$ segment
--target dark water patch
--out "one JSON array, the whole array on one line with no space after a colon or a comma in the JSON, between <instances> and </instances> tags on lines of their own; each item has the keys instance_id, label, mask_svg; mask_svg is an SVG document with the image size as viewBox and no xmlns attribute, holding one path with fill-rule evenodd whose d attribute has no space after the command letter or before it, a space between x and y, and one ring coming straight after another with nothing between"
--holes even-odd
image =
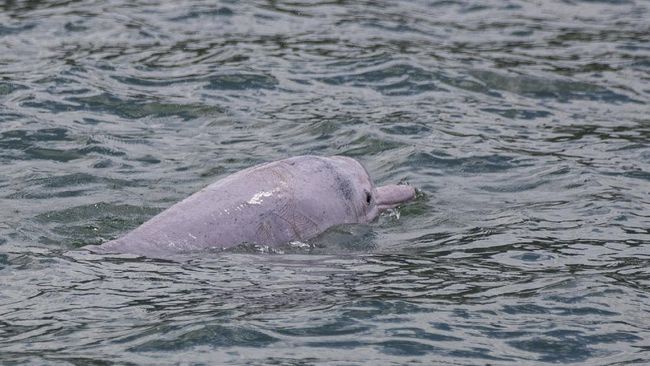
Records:
<instances>
[{"instance_id":1,"label":"dark water patch","mask_svg":"<svg viewBox=\"0 0 650 366\"><path fill-rule=\"evenodd\" d=\"M15 193L6 196L6 198L15 199L45 199L59 197L70 197L88 193L89 190L105 189L106 188L114 189L120 187L128 187L141 184L135 181L101 177L92 175L85 173L74 173L72 174L61 175L43 178L39 178L31 180L29 186Z\"/></svg>"},{"instance_id":2,"label":"dark water patch","mask_svg":"<svg viewBox=\"0 0 650 366\"><path fill-rule=\"evenodd\" d=\"M451 351L448 356L455 357L471 359L477 359L497 361L503 361L512 362L516 361L512 358L496 357L490 354L494 350L486 348L473 348L469 350L461 350Z\"/></svg>"},{"instance_id":3,"label":"dark water patch","mask_svg":"<svg viewBox=\"0 0 650 366\"><path fill-rule=\"evenodd\" d=\"M583 82L569 80L553 79L546 79L524 75L505 75L495 72L483 70L481 71L470 71L471 75L485 84L489 89L493 89L506 91L537 99L552 98L562 102L584 99L588 100L601 101L609 103L641 103L640 101L627 97L629 96L612 91L607 88Z\"/></svg>"},{"instance_id":4,"label":"dark water patch","mask_svg":"<svg viewBox=\"0 0 650 366\"><path fill-rule=\"evenodd\" d=\"M207 168L205 171L201 172L200 176L203 177L213 177L221 175L225 172L225 168L222 166L215 166L213 167Z\"/></svg>"},{"instance_id":5,"label":"dark water patch","mask_svg":"<svg viewBox=\"0 0 650 366\"><path fill-rule=\"evenodd\" d=\"M387 331L387 335L395 337L406 338L413 338L437 342L463 341L461 339L456 337L429 332L424 331L419 328L392 328Z\"/></svg>"},{"instance_id":6,"label":"dark water patch","mask_svg":"<svg viewBox=\"0 0 650 366\"><path fill-rule=\"evenodd\" d=\"M175 17L168 19L171 21L184 21L193 20L198 18L211 17L228 17L234 15L234 12L228 7L225 6L216 8L212 7L209 8L192 10L183 15Z\"/></svg>"},{"instance_id":7,"label":"dark water patch","mask_svg":"<svg viewBox=\"0 0 650 366\"><path fill-rule=\"evenodd\" d=\"M505 185L502 184L497 186L484 186L480 188L488 192L520 192L529 190L533 190L545 184L550 182L547 180L539 180L532 182L522 182L522 181Z\"/></svg>"},{"instance_id":8,"label":"dark water patch","mask_svg":"<svg viewBox=\"0 0 650 366\"><path fill-rule=\"evenodd\" d=\"M552 115L552 113L547 111L539 110L531 110L509 109L486 108L481 110L483 111L496 114L506 118L515 119L519 119L530 120L538 118L544 118Z\"/></svg>"},{"instance_id":9,"label":"dark water patch","mask_svg":"<svg viewBox=\"0 0 650 366\"><path fill-rule=\"evenodd\" d=\"M26 130L11 130L0 133L0 143L2 143L1 147L6 149L23 148L30 146L26 142L44 141L48 142L53 141L70 141L71 139L68 135L68 130L64 128L46 128L44 129L39 129L34 131Z\"/></svg>"},{"instance_id":10,"label":"dark water patch","mask_svg":"<svg viewBox=\"0 0 650 366\"><path fill-rule=\"evenodd\" d=\"M91 97L70 98L71 101L79 104L79 109L112 113L124 118L130 118L134 119L146 117L157 117L176 116L184 120L188 120L200 117L204 117L217 116L223 114L223 110L215 106L209 106L197 104L193 105L173 104L169 103L151 102L146 103L122 100L116 97L105 94Z\"/></svg>"},{"instance_id":11,"label":"dark water patch","mask_svg":"<svg viewBox=\"0 0 650 366\"><path fill-rule=\"evenodd\" d=\"M94 145L96 146L89 146L84 148L78 149L78 152L83 155L97 154L99 155L114 156L112 157L123 156L127 154L122 151L118 151L114 149L102 146Z\"/></svg>"},{"instance_id":12,"label":"dark water patch","mask_svg":"<svg viewBox=\"0 0 650 366\"><path fill-rule=\"evenodd\" d=\"M392 96L405 95L411 95L429 91L434 91L438 89L433 80L432 73L428 72L421 68L405 64L388 64L381 67L376 67L376 70L367 71L359 74L332 76L320 78L319 80L325 83L335 85L349 85L357 87L370 87L386 95Z\"/></svg>"},{"instance_id":13,"label":"dark water patch","mask_svg":"<svg viewBox=\"0 0 650 366\"><path fill-rule=\"evenodd\" d=\"M520 255L513 255L512 258L518 260L525 262L541 262L550 260L554 259L554 257L550 255L546 255L538 253L524 253Z\"/></svg>"},{"instance_id":14,"label":"dark water patch","mask_svg":"<svg viewBox=\"0 0 650 366\"><path fill-rule=\"evenodd\" d=\"M55 148L51 145L64 145L74 141L80 140L79 136L75 136L70 130L62 128L49 128L32 131L26 130L11 130L0 133L0 147L9 151L14 150L19 153L14 157L20 156L23 159L38 159L65 162L81 158L90 155L124 156L124 152L116 150L96 144L98 142L84 137L87 146L79 148Z\"/></svg>"},{"instance_id":15,"label":"dark water patch","mask_svg":"<svg viewBox=\"0 0 650 366\"><path fill-rule=\"evenodd\" d=\"M0 25L0 37L7 36L11 36L21 32L30 30L34 28L35 28L36 24L26 24L22 25L14 26Z\"/></svg>"},{"instance_id":16,"label":"dark water patch","mask_svg":"<svg viewBox=\"0 0 650 366\"><path fill-rule=\"evenodd\" d=\"M577 0L578 2L591 3L599 3L617 5L634 4L634 1L628 0Z\"/></svg>"},{"instance_id":17,"label":"dark water patch","mask_svg":"<svg viewBox=\"0 0 650 366\"><path fill-rule=\"evenodd\" d=\"M22 90L26 89L26 87L22 85L14 83L12 83L0 82L0 96L8 95L12 93L17 90Z\"/></svg>"},{"instance_id":18,"label":"dark water patch","mask_svg":"<svg viewBox=\"0 0 650 366\"><path fill-rule=\"evenodd\" d=\"M132 145L143 145L148 146L153 145L148 136L147 131L142 132L136 133L128 135L120 134L110 134L93 135L92 139L98 140L98 143L106 143ZM103 123L101 120L97 123Z\"/></svg>"},{"instance_id":19,"label":"dark water patch","mask_svg":"<svg viewBox=\"0 0 650 366\"><path fill-rule=\"evenodd\" d=\"M314 118L310 118L309 122L304 122L297 126L298 131L296 133L301 135L303 134L311 136L312 139L321 140L329 140L338 134L343 133L341 130L341 121L345 121L345 124L360 124L361 122L353 116L337 116L333 117L317 116Z\"/></svg>"},{"instance_id":20,"label":"dark water patch","mask_svg":"<svg viewBox=\"0 0 650 366\"><path fill-rule=\"evenodd\" d=\"M77 151L73 149L69 150L61 149L52 149L36 147L31 147L24 151L26 155L27 159L41 159L57 161L61 162L65 162L81 158L83 155Z\"/></svg>"},{"instance_id":21,"label":"dark water patch","mask_svg":"<svg viewBox=\"0 0 650 366\"><path fill-rule=\"evenodd\" d=\"M650 172L638 170L632 170L632 171L610 172L603 172L604 175L613 176L620 176L630 178L639 179L643 180L650 181Z\"/></svg>"},{"instance_id":22,"label":"dark water patch","mask_svg":"<svg viewBox=\"0 0 650 366\"><path fill-rule=\"evenodd\" d=\"M74 207L66 209L48 212L38 215L36 219L46 222L71 223L85 219L99 218L107 216L113 216L117 219L129 219L133 218L139 220L150 217L158 213L161 209L137 206L125 205L115 205L101 202L93 204Z\"/></svg>"},{"instance_id":23,"label":"dark water patch","mask_svg":"<svg viewBox=\"0 0 650 366\"><path fill-rule=\"evenodd\" d=\"M218 325L205 325L197 329L184 332L179 335L168 340L161 339L148 341L129 349L135 352L171 352L201 346L206 346L215 348L240 346L241 347L263 347L268 345L277 341L275 338L257 330L241 327L233 327ZM167 336L163 334L163 339Z\"/></svg>"},{"instance_id":24,"label":"dark water patch","mask_svg":"<svg viewBox=\"0 0 650 366\"><path fill-rule=\"evenodd\" d=\"M575 124L553 127L554 136L546 139L546 141L553 142L562 142L572 140L580 140L586 138L594 138L601 140L619 139L631 142L640 142L647 141L650 136L650 129L638 124L610 126L605 126L597 124L584 123L582 124Z\"/></svg>"},{"instance_id":25,"label":"dark water patch","mask_svg":"<svg viewBox=\"0 0 650 366\"><path fill-rule=\"evenodd\" d=\"M65 23L64 28L66 31L71 32L84 32L89 30L90 28L89 27L84 25L84 21L79 21L69 22Z\"/></svg>"},{"instance_id":26,"label":"dark water patch","mask_svg":"<svg viewBox=\"0 0 650 366\"><path fill-rule=\"evenodd\" d=\"M340 319L335 322L328 323L313 327L279 329L275 331L278 333L284 335L303 337L337 336L344 335L348 335L362 333L370 329L366 326L361 325L356 322L344 319Z\"/></svg>"},{"instance_id":27,"label":"dark water patch","mask_svg":"<svg viewBox=\"0 0 650 366\"><path fill-rule=\"evenodd\" d=\"M417 120L416 116L407 112L394 112L387 115L381 119L381 124L386 127L380 127L381 131L389 134L402 135L421 135L429 133L431 131L431 127L425 123Z\"/></svg>"},{"instance_id":28,"label":"dark water patch","mask_svg":"<svg viewBox=\"0 0 650 366\"><path fill-rule=\"evenodd\" d=\"M346 317L361 320L384 317L388 316L392 317L415 312L428 312L428 309L421 307L414 303L397 300L367 299L369 300L358 301L346 307L342 313ZM382 258L377 258L381 260Z\"/></svg>"},{"instance_id":29,"label":"dark water patch","mask_svg":"<svg viewBox=\"0 0 650 366\"><path fill-rule=\"evenodd\" d=\"M151 155L146 155L138 157L137 157L132 160L140 162L147 164L157 164L161 163L161 160Z\"/></svg>"},{"instance_id":30,"label":"dark water patch","mask_svg":"<svg viewBox=\"0 0 650 366\"><path fill-rule=\"evenodd\" d=\"M478 82L470 73L469 76L465 75L449 75L444 72L440 72L435 75L441 82L446 84L452 87L467 91L484 94L495 97L501 97L501 94L496 90L500 90L497 88L492 88L487 85L479 80Z\"/></svg>"},{"instance_id":31,"label":"dark water patch","mask_svg":"<svg viewBox=\"0 0 650 366\"><path fill-rule=\"evenodd\" d=\"M112 75L114 76L110 76L121 83L135 86L154 87L165 87L170 86L175 84L179 84L195 82L194 78L185 77L169 79L146 78L142 77L126 76Z\"/></svg>"},{"instance_id":32,"label":"dark water patch","mask_svg":"<svg viewBox=\"0 0 650 366\"><path fill-rule=\"evenodd\" d=\"M340 349L352 349L369 346L368 342L363 342L356 340L349 340L345 341L322 341L308 342L305 344L309 347L325 348L329 349L333 348Z\"/></svg>"},{"instance_id":33,"label":"dark water patch","mask_svg":"<svg viewBox=\"0 0 650 366\"><path fill-rule=\"evenodd\" d=\"M343 155L352 156L372 155L406 146L406 144L399 142L376 138L369 136L367 137L362 137L350 142L350 145L359 147L350 147L345 149L342 153Z\"/></svg>"},{"instance_id":34,"label":"dark water patch","mask_svg":"<svg viewBox=\"0 0 650 366\"><path fill-rule=\"evenodd\" d=\"M101 94L88 97L72 97L68 98L68 103L62 103L49 101L45 103L37 102L22 102L23 106L31 108L44 109L57 113L73 111L88 111L106 113L129 119L137 119L145 117L156 117L160 118L170 116L178 117L186 121L201 117L213 117L222 115L224 111L220 107L197 104L187 104L164 103L154 101L150 102L143 102L135 100L124 100L112 95L106 94Z\"/></svg>"},{"instance_id":35,"label":"dark water patch","mask_svg":"<svg viewBox=\"0 0 650 366\"><path fill-rule=\"evenodd\" d=\"M500 155L477 156L473 157L458 158L454 158L445 154L420 152L409 157L413 166L433 168L449 172L454 172L466 174L487 173L495 173L521 167L529 166L530 164L517 161L511 157Z\"/></svg>"},{"instance_id":36,"label":"dark water patch","mask_svg":"<svg viewBox=\"0 0 650 366\"><path fill-rule=\"evenodd\" d=\"M126 230L135 228L162 210L158 208L126 205L117 205L100 202L95 204L77 206L60 210L55 210L40 214L35 217L35 221L47 224L51 231L52 235L42 238L41 242L51 245L56 244L74 248L94 244L100 244L124 234ZM57 195L66 197L66 193Z\"/></svg>"},{"instance_id":37,"label":"dark water patch","mask_svg":"<svg viewBox=\"0 0 650 366\"><path fill-rule=\"evenodd\" d=\"M22 130L11 130L0 133L0 148L9 151L15 150L16 154L8 155L11 157L25 159L43 159L64 162L81 158L84 154L77 149L60 149L45 147L43 145L73 141L68 130L63 128L48 128L34 131Z\"/></svg>"},{"instance_id":38,"label":"dark water patch","mask_svg":"<svg viewBox=\"0 0 650 366\"><path fill-rule=\"evenodd\" d=\"M545 185L557 185L564 176L572 172L567 166L556 166L550 169L540 170L539 168L526 171L525 176L514 175L506 181L499 181L489 185L481 185L479 188L488 192L498 193L499 192L521 192L529 190L538 190ZM573 177L569 186L564 186L565 189L576 189L584 186L584 182ZM528 166L535 167L532 164Z\"/></svg>"},{"instance_id":39,"label":"dark water patch","mask_svg":"<svg viewBox=\"0 0 650 366\"><path fill-rule=\"evenodd\" d=\"M376 234L371 227L360 225L338 225L327 230L313 239L308 240L307 252L313 254L331 254L336 253L340 254L349 253L366 253L376 248ZM305 249L300 247L290 247L285 249L286 253L299 252L305 252Z\"/></svg>"},{"instance_id":40,"label":"dark water patch","mask_svg":"<svg viewBox=\"0 0 650 366\"><path fill-rule=\"evenodd\" d=\"M580 362L589 359L596 351L584 343L570 338L564 337L561 339L550 339L537 337L532 339L524 341L517 341L510 342L510 345L523 351L535 353L539 355L537 360L543 362L561 363L572 362ZM548 351L553 349L553 353Z\"/></svg>"},{"instance_id":41,"label":"dark water patch","mask_svg":"<svg viewBox=\"0 0 650 366\"><path fill-rule=\"evenodd\" d=\"M423 342L406 340L393 340L382 342L376 344L380 349L380 351L391 355L402 356L422 356L434 352L440 352L440 349L436 347Z\"/></svg>"},{"instance_id":42,"label":"dark water patch","mask_svg":"<svg viewBox=\"0 0 650 366\"><path fill-rule=\"evenodd\" d=\"M383 31L390 32L401 33L399 34L408 33L421 33L422 31L416 27L411 26L407 25L404 19L395 18L397 19L385 20L380 20L376 19L363 22L362 26L372 29L372 28L376 28Z\"/></svg>"},{"instance_id":43,"label":"dark water patch","mask_svg":"<svg viewBox=\"0 0 650 366\"><path fill-rule=\"evenodd\" d=\"M528 305L516 306L508 306L504 307L503 311L510 314L552 314L562 316L573 315L589 315L612 316L618 315L620 314L606 310L587 307L568 308L564 307L551 308L544 306L537 306L529 304Z\"/></svg>"},{"instance_id":44,"label":"dark water patch","mask_svg":"<svg viewBox=\"0 0 650 366\"><path fill-rule=\"evenodd\" d=\"M252 89L256 90L265 89L273 89L277 87L278 83L277 79L271 75L255 74L247 74L239 73L237 74L229 74L213 76L208 79L207 89L216 90L241 90Z\"/></svg>"},{"instance_id":45,"label":"dark water patch","mask_svg":"<svg viewBox=\"0 0 650 366\"><path fill-rule=\"evenodd\" d=\"M574 42L597 42L607 40L617 42L615 41L639 40L646 36L645 30L624 28L620 29L598 30L584 30L573 28L563 28L561 33L553 39L548 41L550 45L559 46Z\"/></svg>"},{"instance_id":46,"label":"dark water patch","mask_svg":"<svg viewBox=\"0 0 650 366\"><path fill-rule=\"evenodd\" d=\"M0 110L0 122L11 122L25 119L25 116L17 113L5 112Z\"/></svg>"}]
</instances>

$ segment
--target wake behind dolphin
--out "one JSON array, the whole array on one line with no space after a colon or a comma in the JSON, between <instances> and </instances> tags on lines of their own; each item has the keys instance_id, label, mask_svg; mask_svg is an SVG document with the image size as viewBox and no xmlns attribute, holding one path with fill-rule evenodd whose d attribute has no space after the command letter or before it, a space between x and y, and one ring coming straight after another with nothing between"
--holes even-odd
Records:
<instances>
[{"instance_id":1,"label":"wake behind dolphin","mask_svg":"<svg viewBox=\"0 0 650 366\"><path fill-rule=\"evenodd\" d=\"M230 175L212 184L162 212L123 237L100 245L100 251L130 253L148 256L211 249L224 249L244 243L277 246L291 242L309 240L335 225L355 223L367 223L375 219L380 212L411 200L415 197L415 188L405 185L390 185L375 187L366 169L356 159L340 156L325 157L313 156L299 156L252 167Z\"/></svg>"}]
</instances>

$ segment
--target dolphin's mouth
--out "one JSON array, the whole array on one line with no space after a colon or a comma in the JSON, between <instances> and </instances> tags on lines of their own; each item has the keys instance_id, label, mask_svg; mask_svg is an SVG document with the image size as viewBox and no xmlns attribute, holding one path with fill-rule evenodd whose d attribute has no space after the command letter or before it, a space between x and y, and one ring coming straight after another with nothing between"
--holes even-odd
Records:
<instances>
[{"instance_id":1,"label":"dolphin's mouth","mask_svg":"<svg viewBox=\"0 0 650 366\"><path fill-rule=\"evenodd\" d=\"M401 204L409 201L415 198L416 192L413 187L406 185L387 185L376 188L376 205L379 210L384 210L395 207Z\"/></svg>"}]
</instances>

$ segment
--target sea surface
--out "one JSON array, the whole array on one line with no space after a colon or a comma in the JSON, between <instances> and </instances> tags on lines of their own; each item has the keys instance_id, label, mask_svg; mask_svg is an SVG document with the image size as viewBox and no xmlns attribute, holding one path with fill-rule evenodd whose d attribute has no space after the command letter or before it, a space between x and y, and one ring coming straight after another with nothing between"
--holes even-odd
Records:
<instances>
[{"instance_id":1,"label":"sea surface","mask_svg":"<svg viewBox=\"0 0 650 366\"><path fill-rule=\"evenodd\" d=\"M650 357L650 0L252 1L18 1L0 3L0 365L442 365L649 365ZM334 228L309 242L275 249L246 245L221 253L191 253L168 259L96 254L83 248L121 236L167 207L224 176L255 164L305 154L350 156L362 161L378 184L402 182L418 188L417 201L382 215L375 223Z\"/></svg>"}]
</instances>

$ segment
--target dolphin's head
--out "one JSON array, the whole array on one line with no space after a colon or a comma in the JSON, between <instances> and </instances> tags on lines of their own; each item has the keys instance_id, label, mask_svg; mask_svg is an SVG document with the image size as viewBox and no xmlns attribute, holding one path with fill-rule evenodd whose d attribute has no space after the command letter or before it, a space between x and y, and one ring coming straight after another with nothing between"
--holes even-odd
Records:
<instances>
[{"instance_id":1,"label":"dolphin's head","mask_svg":"<svg viewBox=\"0 0 650 366\"><path fill-rule=\"evenodd\" d=\"M332 159L336 160L342 167L345 172L345 177L351 181L350 185L352 193L350 196L350 203L356 213L359 222L371 222L383 211L400 205L414 199L416 193L413 187L406 185L388 185L377 187L374 184L366 169L356 160L348 157L340 156L333 156Z\"/></svg>"}]
</instances>

